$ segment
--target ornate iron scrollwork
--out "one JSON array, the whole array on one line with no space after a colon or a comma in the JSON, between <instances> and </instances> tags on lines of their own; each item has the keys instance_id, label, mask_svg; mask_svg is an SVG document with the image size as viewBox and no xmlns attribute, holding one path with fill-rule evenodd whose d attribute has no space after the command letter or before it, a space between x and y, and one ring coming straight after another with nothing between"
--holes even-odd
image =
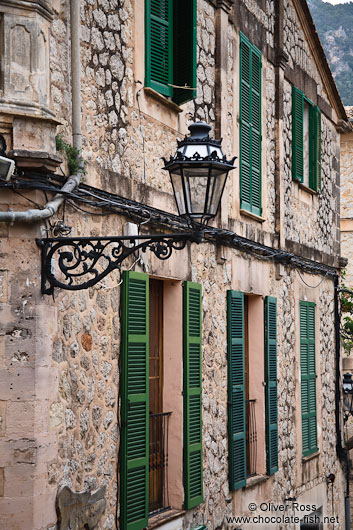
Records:
<instances>
[{"instance_id":1,"label":"ornate iron scrollwork","mask_svg":"<svg viewBox=\"0 0 353 530\"><path fill-rule=\"evenodd\" d=\"M37 243L42 248L42 274L41 289L43 294L52 294L55 287L73 291L86 289L96 284L114 270L121 268L122 262L136 251L145 252L148 248L159 260L168 260L174 250L182 250L188 241L200 242L203 236L202 231L176 234L162 234L143 236L100 237L96 238L84 237L38 239Z\"/></svg>"}]
</instances>

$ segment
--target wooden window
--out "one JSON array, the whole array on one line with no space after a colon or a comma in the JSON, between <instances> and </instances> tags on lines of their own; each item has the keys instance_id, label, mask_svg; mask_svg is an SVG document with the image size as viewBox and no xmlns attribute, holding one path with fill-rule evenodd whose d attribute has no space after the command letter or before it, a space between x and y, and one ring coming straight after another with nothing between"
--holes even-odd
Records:
<instances>
[{"instance_id":1,"label":"wooden window","mask_svg":"<svg viewBox=\"0 0 353 530\"><path fill-rule=\"evenodd\" d=\"M122 307L122 421L121 448L121 525L124 530L139 530L146 527L148 523L149 472L149 382L148 378L149 370L148 362L149 338L149 279L147 275L130 271L124 271L123 276Z\"/></svg>"},{"instance_id":2,"label":"wooden window","mask_svg":"<svg viewBox=\"0 0 353 530\"><path fill-rule=\"evenodd\" d=\"M277 402L278 398L277 393L277 299L272 297L265 297L265 360L266 404L266 432L267 456L266 461L267 472L270 476L278 470L278 413Z\"/></svg>"},{"instance_id":3,"label":"wooden window","mask_svg":"<svg viewBox=\"0 0 353 530\"><path fill-rule=\"evenodd\" d=\"M145 85L170 98L178 104L184 103L196 97L196 34L197 0L145 0L145 63L146 73Z\"/></svg>"},{"instance_id":4,"label":"wooden window","mask_svg":"<svg viewBox=\"0 0 353 530\"><path fill-rule=\"evenodd\" d=\"M292 174L293 180L300 182L314 191L320 191L321 187L321 113L319 108L313 105L311 101L299 90L294 87L292 89Z\"/></svg>"},{"instance_id":5,"label":"wooden window","mask_svg":"<svg viewBox=\"0 0 353 530\"><path fill-rule=\"evenodd\" d=\"M227 345L228 367L228 428L229 450L229 478L230 490L236 490L246 485L246 429L245 406L245 342L244 319L244 293L233 291L227 291L227 332L228 338Z\"/></svg>"},{"instance_id":6,"label":"wooden window","mask_svg":"<svg viewBox=\"0 0 353 530\"><path fill-rule=\"evenodd\" d=\"M317 424L316 401L316 377L315 354L315 303L300 301L300 355L301 377L301 405L302 427L302 446L303 456L307 456L317 451Z\"/></svg>"},{"instance_id":7,"label":"wooden window","mask_svg":"<svg viewBox=\"0 0 353 530\"><path fill-rule=\"evenodd\" d=\"M240 196L241 208L258 215L262 214L261 197L261 95L261 52L242 34L240 34Z\"/></svg>"},{"instance_id":8,"label":"wooden window","mask_svg":"<svg viewBox=\"0 0 353 530\"><path fill-rule=\"evenodd\" d=\"M203 502L202 422L202 378L201 374L202 362L202 340L201 317L202 297L200 284L189 282L185 282L183 286L183 370L184 426L184 492L185 496L184 505L185 510L192 508Z\"/></svg>"},{"instance_id":9,"label":"wooden window","mask_svg":"<svg viewBox=\"0 0 353 530\"><path fill-rule=\"evenodd\" d=\"M234 291L227 291L228 399L229 463L229 481L231 491L245 486L247 477L259 473L274 474L278 469L278 422L277 399L277 305L276 298L266 297L264 306L261 298ZM265 437L264 426L266 423L266 467L264 462L265 452L258 458L257 438ZM261 357L265 371L260 370L258 364ZM264 319L264 329L259 324L259 318ZM264 348L265 357L261 351L261 340ZM265 381L265 392L261 390ZM255 375L253 368L257 368Z\"/></svg>"}]
</instances>

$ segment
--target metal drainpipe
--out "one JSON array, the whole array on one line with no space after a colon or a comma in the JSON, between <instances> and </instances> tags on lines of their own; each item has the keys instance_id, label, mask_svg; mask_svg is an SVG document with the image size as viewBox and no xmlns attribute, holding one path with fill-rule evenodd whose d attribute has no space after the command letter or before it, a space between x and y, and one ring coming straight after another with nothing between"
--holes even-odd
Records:
<instances>
[{"instance_id":1,"label":"metal drainpipe","mask_svg":"<svg viewBox=\"0 0 353 530\"><path fill-rule=\"evenodd\" d=\"M337 455L344 465L345 469L346 477L345 511L345 530L351 530L350 517L350 484L349 480L350 474L350 462L348 450L342 446L342 437L340 421L341 417L340 413L341 407L341 392L340 387L341 383L340 364L340 327L339 304L339 277L337 273L334 278L334 305L335 327L335 355L336 369L335 392L335 410L336 432L336 439L337 437L336 447Z\"/></svg>"},{"instance_id":2,"label":"metal drainpipe","mask_svg":"<svg viewBox=\"0 0 353 530\"><path fill-rule=\"evenodd\" d=\"M80 59L80 0L71 0L70 5L71 54L71 72L72 94L72 124L73 146L80 150L82 147L81 105L81 93L80 72L81 68ZM0 212L0 222L25 222L30 223L44 220L53 216L58 210L64 200L64 196L59 191L52 200L45 204L42 209L31 209L24 211L14 211ZM62 188L62 191L71 192L79 186L81 178L81 171L76 175L70 176Z\"/></svg>"}]
</instances>

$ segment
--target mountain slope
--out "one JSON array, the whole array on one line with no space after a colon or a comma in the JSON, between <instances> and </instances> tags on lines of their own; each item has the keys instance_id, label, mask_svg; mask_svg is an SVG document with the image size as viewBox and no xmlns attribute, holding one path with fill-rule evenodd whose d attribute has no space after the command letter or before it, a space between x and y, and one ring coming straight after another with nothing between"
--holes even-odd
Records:
<instances>
[{"instance_id":1,"label":"mountain slope","mask_svg":"<svg viewBox=\"0 0 353 530\"><path fill-rule=\"evenodd\" d=\"M345 4L332 5L321 0L309 0L308 4L329 63L342 100L344 105L353 106L353 34L352 30L353 26L353 1Z\"/></svg>"}]
</instances>

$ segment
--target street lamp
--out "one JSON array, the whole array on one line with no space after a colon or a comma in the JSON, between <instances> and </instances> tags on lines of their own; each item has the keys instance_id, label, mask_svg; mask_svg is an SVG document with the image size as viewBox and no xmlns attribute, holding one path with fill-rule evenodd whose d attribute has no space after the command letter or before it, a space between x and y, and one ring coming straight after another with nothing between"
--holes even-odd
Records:
<instances>
[{"instance_id":1,"label":"street lamp","mask_svg":"<svg viewBox=\"0 0 353 530\"><path fill-rule=\"evenodd\" d=\"M189 126L191 135L178 142L178 148L175 155L170 157L169 161L163 158L165 165L164 170L169 171L179 215L185 218L191 225L195 223L207 224L209 220L216 216L223 192L228 172L234 168L235 157L228 161L221 148L221 140L210 139L209 134L211 127L202 121Z\"/></svg>"},{"instance_id":2,"label":"street lamp","mask_svg":"<svg viewBox=\"0 0 353 530\"><path fill-rule=\"evenodd\" d=\"M343 379L343 391L344 413L344 423L346 423L349 417L349 415L352 415L353 395L353 385L352 374L348 372L344 374Z\"/></svg>"},{"instance_id":3,"label":"street lamp","mask_svg":"<svg viewBox=\"0 0 353 530\"><path fill-rule=\"evenodd\" d=\"M189 126L191 135L178 142L177 152L168 161L164 159L165 166L163 169L169 171L177 208L180 216L186 220L192 231L173 234L164 234L124 236L55 238L38 239L37 243L42 248L42 294L52 294L55 287L70 290L79 290L89 288L100 281L113 270L120 269L123 261L136 251L151 250L158 259L165 260L171 256L173 250L182 250L190 240L199 244L203 237L203 228L217 213L229 171L234 169L235 157L228 161L222 151L221 141L209 138L211 127L202 121Z\"/></svg>"}]
</instances>

